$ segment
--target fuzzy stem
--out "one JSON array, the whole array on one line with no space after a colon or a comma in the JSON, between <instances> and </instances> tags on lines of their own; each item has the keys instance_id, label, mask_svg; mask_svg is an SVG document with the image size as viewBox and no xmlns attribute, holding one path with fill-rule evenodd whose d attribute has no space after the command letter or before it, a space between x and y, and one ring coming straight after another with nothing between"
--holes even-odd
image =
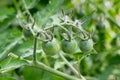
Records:
<instances>
[{"instance_id":1,"label":"fuzzy stem","mask_svg":"<svg viewBox=\"0 0 120 80\"><path fill-rule=\"evenodd\" d=\"M65 61L65 62L71 69L74 73L75 74L78 76L80 76L78 72L67 60L60 52L59 54L63 61Z\"/></svg>"},{"instance_id":2,"label":"fuzzy stem","mask_svg":"<svg viewBox=\"0 0 120 80\"><path fill-rule=\"evenodd\" d=\"M32 64L31 67L34 67L39 68L46 71L50 72L57 75L67 79L68 80L82 80L84 79L80 79L76 77L72 76L69 75L59 71L55 70L52 68L51 68L40 62L35 62L37 63L32 62L34 63L30 63Z\"/></svg>"},{"instance_id":3,"label":"fuzzy stem","mask_svg":"<svg viewBox=\"0 0 120 80\"><path fill-rule=\"evenodd\" d=\"M32 22L34 23L34 20L31 14L28 9L27 4L26 6L25 0L22 0L23 4L25 8L25 10L29 16Z\"/></svg>"},{"instance_id":4,"label":"fuzzy stem","mask_svg":"<svg viewBox=\"0 0 120 80\"><path fill-rule=\"evenodd\" d=\"M33 56L33 61L36 62L37 60L36 51L37 43L37 39L40 33L38 32L34 39L34 43Z\"/></svg>"},{"instance_id":5,"label":"fuzzy stem","mask_svg":"<svg viewBox=\"0 0 120 80\"><path fill-rule=\"evenodd\" d=\"M34 37L35 34L32 28L33 28L35 23L34 19L29 11L27 6L25 2L25 0L22 0L26 13L28 14L30 18L32 23L33 23L31 28L30 26L29 28L33 35Z\"/></svg>"},{"instance_id":6,"label":"fuzzy stem","mask_svg":"<svg viewBox=\"0 0 120 80\"><path fill-rule=\"evenodd\" d=\"M76 70L67 60L63 55L59 53L60 56L66 63L71 69L74 73L75 74L83 80L86 80L85 77L82 76L81 73Z\"/></svg>"},{"instance_id":7,"label":"fuzzy stem","mask_svg":"<svg viewBox=\"0 0 120 80\"><path fill-rule=\"evenodd\" d=\"M36 57L36 51L37 41L37 37L36 36L34 40L34 44L33 57L33 61L36 62L37 58L36 60L37 55Z\"/></svg>"}]
</instances>

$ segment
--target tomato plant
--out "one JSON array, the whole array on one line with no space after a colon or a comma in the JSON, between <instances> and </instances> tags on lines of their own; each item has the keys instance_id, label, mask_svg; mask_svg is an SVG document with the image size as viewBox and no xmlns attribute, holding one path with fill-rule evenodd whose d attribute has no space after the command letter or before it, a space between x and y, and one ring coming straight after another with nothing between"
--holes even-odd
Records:
<instances>
[{"instance_id":1,"label":"tomato plant","mask_svg":"<svg viewBox=\"0 0 120 80\"><path fill-rule=\"evenodd\" d=\"M120 80L120 23L120 0L0 0L0 80Z\"/></svg>"}]
</instances>

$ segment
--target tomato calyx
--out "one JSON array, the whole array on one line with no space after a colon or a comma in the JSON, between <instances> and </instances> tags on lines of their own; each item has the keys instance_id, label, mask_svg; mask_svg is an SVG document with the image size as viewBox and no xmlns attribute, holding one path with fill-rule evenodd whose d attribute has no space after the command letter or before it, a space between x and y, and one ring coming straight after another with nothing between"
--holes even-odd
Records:
<instances>
[{"instance_id":1,"label":"tomato calyx","mask_svg":"<svg viewBox=\"0 0 120 80\"><path fill-rule=\"evenodd\" d=\"M78 44L79 44L79 47L82 52L87 52L92 50L93 48L94 43L92 39L93 34L91 33L89 33L81 32L81 35L78 37L81 39Z\"/></svg>"},{"instance_id":2,"label":"tomato calyx","mask_svg":"<svg viewBox=\"0 0 120 80\"><path fill-rule=\"evenodd\" d=\"M77 43L75 39L73 39L72 32L71 31L69 32L66 34L65 34L64 38L61 43L61 45L63 52L68 53L75 53L77 50L77 46L78 48Z\"/></svg>"},{"instance_id":3,"label":"tomato calyx","mask_svg":"<svg viewBox=\"0 0 120 80\"><path fill-rule=\"evenodd\" d=\"M51 31L50 33L49 31L49 35L48 33L48 32L47 32L43 30L42 30L38 32L36 36L40 39L39 40L42 40L40 41L45 42L52 41L54 37ZM40 35L40 38L39 37Z\"/></svg>"}]
</instances>

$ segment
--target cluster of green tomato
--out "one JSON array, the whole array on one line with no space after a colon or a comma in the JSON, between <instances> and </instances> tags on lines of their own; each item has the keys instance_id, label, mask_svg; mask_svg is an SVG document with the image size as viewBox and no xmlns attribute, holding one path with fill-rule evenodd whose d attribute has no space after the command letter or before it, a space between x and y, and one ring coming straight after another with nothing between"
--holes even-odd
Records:
<instances>
[{"instance_id":1,"label":"cluster of green tomato","mask_svg":"<svg viewBox=\"0 0 120 80\"><path fill-rule=\"evenodd\" d=\"M61 19L60 17L61 22L58 24L53 25L52 27L48 29L46 30L47 29L42 29L41 32L37 32L40 34L38 35L43 34L42 37L44 34L44 39L42 41L42 48L44 52L48 55L52 55L60 52L61 49L64 53L77 53L75 52L79 49L83 52L87 52L92 50L93 48L94 43L92 39L93 35L92 37L91 34L82 29L82 27L80 25L78 20L74 21L71 20L70 17L64 15ZM49 29L56 29L60 36L63 32L64 33L68 36L67 37L63 36L65 37L62 36L62 39L58 40L59 39L54 36L57 33L55 33ZM49 34L47 31L48 30L51 32ZM75 38L76 36L77 34L77 38ZM28 33L27 31L26 34L28 34ZM82 33L82 37L81 35ZM26 35L28 36L30 35ZM74 34L76 35L73 35Z\"/></svg>"},{"instance_id":2,"label":"cluster of green tomato","mask_svg":"<svg viewBox=\"0 0 120 80\"><path fill-rule=\"evenodd\" d=\"M55 38L55 36L54 38L55 33L53 33L54 35L52 35L52 38L49 37L45 34L46 41L42 41L42 48L44 52L48 55L51 54L55 54L60 52L61 49L64 53L75 53L78 48L83 52L87 52L93 50L93 47L94 43L92 39L92 35L83 29L82 28L80 25L81 25L79 21L77 19L76 21L70 20L72 19L68 16L64 15L61 19L60 17L61 22L58 25L56 24L58 26L53 28L58 28L58 31L61 36L62 33L64 33L68 36L66 37L68 38L64 37L60 40L58 42L58 38ZM62 29L65 31L62 32L61 28ZM82 36L80 35L81 33L82 35ZM47 33L46 30L45 32Z\"/></svg>"},{"instance_id":3,"label":"cluster of green tomato","mask_svg":"<svg viewBox=\"0 0 120 80\"><path fill-rule=\"evenodd\" d=\"M74 38L64 39L60 41L59 41L54 37L52 37L52 38L46 41L43 41L42 44L42 48L44 52L48 55L52 55L60 52L61 49L64 53L75 53L78 48L79 47L82 52L87 52L92 50L93 48L94 43L92 39L90 38L85 39L77 38L80 40L78 41L75 39Z\"/></svg>"}]
</instances>

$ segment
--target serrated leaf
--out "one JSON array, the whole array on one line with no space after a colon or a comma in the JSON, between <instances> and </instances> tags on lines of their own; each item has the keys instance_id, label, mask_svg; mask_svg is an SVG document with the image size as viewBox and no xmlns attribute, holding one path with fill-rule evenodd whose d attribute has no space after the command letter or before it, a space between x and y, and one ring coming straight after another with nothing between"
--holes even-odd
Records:
<instances>
[{"instance_id":1,"label":"serrated leaf","mask_svg":"<svg viewBox=\"0 0 120 80\"><path fill-rule=\"evenodd\" d=\"M32 52L30 51L34 49L32 49L33 45L33 41L31 40L32 41L28 40L22 40L20 44L16 45L16 46L12 51L12 52L17 54L19 56L26 54L28 52Z\"/></svg>"},{"instance_id":2,"label":"serrated leaf","mask_svg":"<svg viewBox=\"0 0 120 80\"><path fill-rule=\"evenodd\" d=\"M18 29L14 28L12 29L8 29L0 34L0 42L1 40L0 45L0 60L1 60L7 56L7 55L15 46L22 38L21 35L22 35L20 31ZM4 42L3 43L3 41L4 41Z\"/></svg>"},{"instance_id":3,"label":"serrated leaf","mask_svg":"<svg viewBox=\"0 0 120 80\"><path fill-rule=\"evenodd\" d=\"M48 5L43 9L40 11L39 11L35 14L35 18L36 22L39 26L41 26L47 22L47 19L49 19L51 15L52 16L58 9L59 11L60 6L63 2L63 0L50 0L49 3L50 1L49 5Z\"/></svg>"},{"instance_id":4,"label":"serrated leaf","mask_svg":"<svg viewBox=\"0 0 120 80\"><path fill-rule=\"evenodd\" d=\"M13 16L9 16L9 18L5 19L1 24L0 22L1 27L0 25L0 33L4 31L8 28L10 24L14 23L14 21L13 21L15 17Z\"/></svg>"},{"instance_id":5,"label":"serrated leaf","mask_svg":"<svg viewBox=\"0 0 120 80\"><path fill-rule=\"evenodd\" d=\"M7 18L15 12L13 8L3 7L5 8L1 8L0 11L0 22L1 22Z\"/></svg>"},{"instance_id":6,"label":"serrated leaf","mask_svg":"<svg viewBox=\"0 0 120 80\"><path fill-rule=\"evenodd\" d=\"M10 57L0 62L0 73L4 73L15 69L27 64L27 62L23 60L18 59Z\"/></svg>"},{"instance_id":7,"label":"serrated leaf","mask_svg":"<svg viewBox=\"0 0 120 80\"><path fill-rule=\"evenodd\" d=\"M83 21L82 27L85 28L89 25L90 22L95 11L92 12L86 16L81 19L82 23Z\"/></svg>"},{"instance_id":8,"label":"serrated leaf","mask_svg":"<svg viewBox=\"0 0 120 80\"><path fill-rule=\"evenodd\" d=\"M16 38L20 38L22 36L22 33L20 32L20 30L18 30L17 28L11 28L11 29L8 29L1 32L0 32L0 47L1 49L0 50L1 53L3 50L6 50L4 48L7 47L7 45L9 45L10 43L15 40ZM4 43L2 41L4 41ZM3 48L3 49L2 48Z\"/></svg>"},{"instance_id":9,"label":"serrated leaf","mask_svg":"<svg viewBox=\"0 0 120 80\"><path fill-rule=\"evenodd\" d=\"M10 51L11 50L15 47L15 45L23 38L17 38L17 40L16 38L14 42L10 42L12 43L10 44L5 48L4 47L4 51L1 53L0 54L0 61L5 58Z\"/></svg>"},{"instance_id":10,"label":"serrated leaf","mask_svg":"<svg viewBox=\"0 0 120 80\"><path fill-rule=\"evenodd\" d=\"M31 9L32 8L36 5L37 5L40 0L25 0L26 6L27 4L27 9Z\"/></svg>"}]
</instances>

